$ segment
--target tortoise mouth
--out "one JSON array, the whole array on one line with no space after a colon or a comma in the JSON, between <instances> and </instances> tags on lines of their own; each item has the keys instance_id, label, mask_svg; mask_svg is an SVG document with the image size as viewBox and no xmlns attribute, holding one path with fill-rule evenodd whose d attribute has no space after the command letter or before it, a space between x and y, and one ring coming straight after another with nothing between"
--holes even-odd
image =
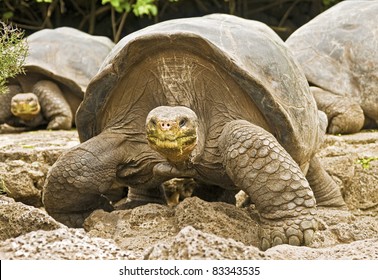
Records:
<instances>
[{"instance_id":1,"label":"tortoise mouth","mask_svg":"<svg viewBox=\"0 0 378 280\"><path fill-rule=\"evenodd\" d=\"M41 109L36 95L27 93L25 94L18 94L13 97L11 101L11 113L15 116L20 118L24 120L29 120L34 118L35 116L39 114Z\"/></svg>"},{"instance_id":2,"label":"tortoise mouth","mask_svg":"<svg viewBox=\"0 0 378 280\"><path fill-rule=\"evenodd\" d=\"M176 107L160 106L165 108L163 110L159 107L151 111L146 121L146 133L148 142L151 148L163 155L168 161L179 162L187 160L197 144L197 119L193 111L185 107L178 106ZM194 114L186 114L188 109Z\"/></svg>"},{"instance_id":3,"label":"tortoise mouth","mask_svg":"<svg viewBox=\"0 0 378 280\"><path fill-rule=\"evenodd\" d=\"M197 139L196 135L176 137L175 139L167 139L162 135L157 136L152 134L147 134L147 138L151 147L160 153L164 156L164 155L168 158L179 158L188 156L195 147L197 143ZM162 139L158 136L163 136Z\"/></svg>"}]
</instances>

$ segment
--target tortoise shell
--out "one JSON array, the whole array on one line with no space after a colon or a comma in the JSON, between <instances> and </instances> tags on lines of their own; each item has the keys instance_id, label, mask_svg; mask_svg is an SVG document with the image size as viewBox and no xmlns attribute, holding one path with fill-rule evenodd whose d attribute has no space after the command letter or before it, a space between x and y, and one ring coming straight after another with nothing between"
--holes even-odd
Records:
<instances>
[{"instance_id":1,"label":"tortoise shell","mask_svg":"<svg viewBox=\"0 0 378 280\"><path fill-rule=\"evenodd\" d=\"M97 72L101 64L114 45L114 44L109 38L100 36L93 36L73 28L67 27L52 29L44 29L34 33L26 38L29 48L29 52L24 65L25 71L27 75L23 79L27 81L29 74L41 74L66 86L73 92L80 93L81 98L90 80Z\"/></svg>"},{"instance_id":2,"label":"tortoise shell","mask_svg":"<svg viewBox=\"0 0 378 280\"><path fill-rule=\"evenodd\" d=\"M324 12L297 30L287 39L286 43L302 67L309 82L314 85L337 95L350 98L360 104L365 114L374 119L378 119L378 26L378 1L343 1Z\"/></svg>"},{"instance_id":3,"label":"tortoise shell","mask_svg":"<svg viewBox=\"0 0 378 280\"><path fill-rule=\"evenodd\" d=\"M308 162L321 141L322 136L316 104L310 93L305 76L280 38L265 24L228 15L216 14L203 17L180 19L163 22L146 28L125 37L115 46L102 65L98 73L89 84L83 101L77 113L76 120L81 142L85 141L108 129L119 132L132 141L145 141L145 120L149 111L158 106L165 105L180 105L189 107L196 112L201 123L206 127L207 139L216 138L220 133L224 123L217 118L243 119L256 123L272 133L299 164Z\"/></svg>"}]
</instances>

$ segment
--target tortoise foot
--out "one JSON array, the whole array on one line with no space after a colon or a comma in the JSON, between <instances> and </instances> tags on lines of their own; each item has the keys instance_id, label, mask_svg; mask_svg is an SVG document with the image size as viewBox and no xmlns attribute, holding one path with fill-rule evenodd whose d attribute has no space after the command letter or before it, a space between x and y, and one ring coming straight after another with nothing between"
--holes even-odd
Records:
<instances>
[{"instance_id":1,"label":"tortoise foot","mask_svg":"<svg viewBox=\"0 0 378 280\"><path fill-rule=\"evenodd\" d=\"M126 199L128 200L118 202L115 204L114 205L114 210L124 210L131 209L148 204L148 203L163 204L163 205L167 204L166 201L160 200L162 201L157 201L139 200L134 200Z\"/></svg>"},{"instance_id":2,"label":"tortoise foot","mask_svg":"<svg viewBox=\"0 0 378 280\"><path fill-rule=\"evenodd\" d=\"M59 116L57 117L56 117L52 120L49 123L47 127L48 130L67 130L71 129L72 125L72 119L65 116Z\"/></svg>"},{"instance_id":3,"label":"tortoise foot","mask_svg":"<svg viewBox=\"0 0 378 280\"><path fill-rule=\"evenodd\" d=\"M297 246L305 245L306 246L310 244L313 238L314 233L317 229L317 223L315 219L312 215L308 215L303 218L289 219L284 219L277 221L267 220L263 221L259 231L260 241L260 248L264 251L274 246L282 244L287 244Z\"/></svg>"},{"instance_id":4,"label":"tortoise foot","mask_svg":"<svg viewBox=\"0 0 378 280\"><path fill-rule=\"evenodd\" d=\"M89 216L91 212L86 212L84 213L49 213L49 215L53 217L56 220L65 225L69 227L75 228L79 228L83 227L84 220Z\"/></svg>"},{"instance_id":5,"label":"tortoise foot","mask_svg":"<svg viewBox=\"0 0 378 280\"><path fill-rule=\"evenodd\" d=\"M330 120L328 128L328 133L333 134L343 134L356 133L362 129L364 124L364 114L360 106L355 104L353 104L346 108L345 112L343 112L335 116Z\"/></svg>"}]
</instances>

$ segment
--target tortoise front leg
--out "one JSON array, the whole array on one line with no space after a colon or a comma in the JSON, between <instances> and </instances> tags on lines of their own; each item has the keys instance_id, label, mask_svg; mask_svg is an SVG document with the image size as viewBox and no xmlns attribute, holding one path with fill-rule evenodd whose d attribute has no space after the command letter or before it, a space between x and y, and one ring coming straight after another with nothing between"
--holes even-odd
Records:
<instances>
[{"instance_id":1,"label":"tortoise front leg","mask_svg":"<svg viewBox=\"0 0 378 280\"><path fill-rule=\"evenodd\" d=\"M71 149L59 157L48 173L43 190L43 203L47 212L58 221L73 227L81 227L84 220L90 213L96 209L112 210L111 201L122 199L122 187L116 183L117 166L123 161L124 151L119 134L103 133ZM117 190L119 190L119 197L112 197Z\"/></svg>"},{"instance_id":2,"label":"tortoise front leg","mask_svg":"<svg viewBox=\"0 0 378 280\"><path fill-rule=\"evenodd\" d=\"M361 107L358 103L347 97L337 95L330 92L317 87L310 87L312 93L317 103L318 109L326 113L328 120L328 125L327 132L331 134L348 133L355 133L359 131L363 128L365 119L363 111Z\"/></svg>"},{"instance_id":3,"label":"tortoise front leg","mask_svg":"<svg viewBox=\"0 0 378 280\"><path fill-rule=\"evenodd\" d=\"M33 93L37 95L43 112L43 114L48 121L47 129L59 130L60 129L67 130L72 127L73 119L73 115L69 104L68 103L59 87L53 81L43 80L36 83L33 88Z\"/></svg>"},{"instance_id":4,"label":"tortoise front leg","mask_svg":"<svg viewBox=\"0 0 378 280\"><path fill-rule=\"evenodd\" d=\"M223 154L223 163L230 178L234 181L235 185L247 193L251 198L260 214L261 226L259 232L260 236L261 248L265 250L273 246L284 243L294 245L307 245L311 242L314 232L317 228L315 217L316 212L314 195L306 179L298 165L272 135L263 129L246 121L239 120L228 123L221 134L219 146Z\"/></svg>"},{"instance_id":5,"label":"tortoise front leg","mask_svg":"<svg viewBox=\"0 0 378 280\"><path fill-rule=\"evenodd\" d=\"M22 91L21 87L18 85L8 85L6 88L6 92L4 93L0 93L0 124L5 124L8 120L12 118L11 105L11 101L14 96Z\"/></svg>"}]
</instances>

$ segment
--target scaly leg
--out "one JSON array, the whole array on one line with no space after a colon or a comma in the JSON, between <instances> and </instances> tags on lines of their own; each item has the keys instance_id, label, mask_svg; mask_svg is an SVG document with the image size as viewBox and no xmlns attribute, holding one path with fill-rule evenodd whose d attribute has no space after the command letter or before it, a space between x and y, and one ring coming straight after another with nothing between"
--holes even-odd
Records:
<instances>
[{"instance_id":1,"label":"scaly leg","mask_svg":"<svg viewBox=\"0 0 378 280\"><path fill-rule=\"evenodd\" d=\"M284 243L294 245L307 245L311 242L314 232L317 228L315 217L316 212L314 195L304 175L298 165L272 135L263 129L246 121L239 120L228 123L224 128L220 138L220 148L223 153L223 163L229 176L239 188L247 193L251 198L260 214L261 226L259 231L260 235L261 248L265 250L273 246Z\"/></svg>"},{"instance_id":2,"label":"scaly leg","mask_svg":"<svg viewBox=\"0 0 378 280\"><path fill-rule=\"evenodd\" d=\"M73 121L73 117L71 109L68 103L59 87L54 83L47 80L43 80L36 83L33 88L33 93L37 95L42 108L43 114L48 121L47 129L51 129L55 130L62 129L67 130L71 128Z\"/></svg>"},{"instance_id":3,"label":"scaly leg","mask_svg":"<svg viewBox=\"0 0 378 280\"><path fill-rule=\"evenodd\" d=\"M337 207L347 207L342 197L340 189L335 182L325 170L316 157L313 157L310 162L309 170L308 171L306 177L314 193L318 206Z\"/></svg>"},{"instance_id":4,"label":"scaly leg","mask_svg":"<svg viewBox=\"0 0 378 280\"><path fill-rule=\"evenodd\" d=\"M22 91L21 87L17 85L8 85L7 87L7 91L4 93L0 93L0 124L8 123L7 122L8 120L12 118L11 105L11 101L13 97L14 96Z\"/></svg>"},{"instance_id":5,"label":"scaly leg","mask_svg":"<svg viewBox=\"0 0 378 280\"><path fill-rule=\"evenodd\" d=\"M349 98L348 97L340 96L316 87L310 87L312 93L317 103L318 109L326 113L328 120L328 125L327 132L332 134L355 133L359 131L363 128L364 122L364 113L360 105Z\"/></svg>"},{"instance_id":6,"label":"scaly leg","mask_svg":"<svg viewBox=\"0 0 378 280\"><path fill-rule=\"evenodd\" d=\"M69 226L76 227L81 227L84 220L90 213L96 209L113 210L110 201L115 200L109 196L114 194L114 186L116 186L116 174L118 164L122 162L125 150L118 134L103 133L71 149L62 155L51 168L46 179L43 191L43 201L46 211L57 220ZM122 199L119 196L117 200Z\"/></svg>"}]
</instances>

